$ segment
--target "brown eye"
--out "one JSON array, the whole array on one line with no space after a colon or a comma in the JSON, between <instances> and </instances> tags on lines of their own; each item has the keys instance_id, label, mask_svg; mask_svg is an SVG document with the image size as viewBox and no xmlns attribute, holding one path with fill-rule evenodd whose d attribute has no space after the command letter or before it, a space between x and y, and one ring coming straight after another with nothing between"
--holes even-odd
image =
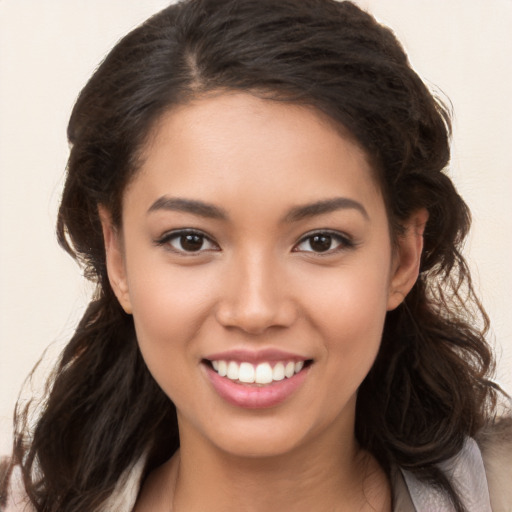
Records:
<instances>
[{"instance_id":1,"label":"brown eye","mask_svg":"<svg viewBox=\"0 0 512 512\"><path fill-rule=\"evenodd\" d=\"M200 235L196 234L187 234L179 236L179 244L184 251L190 252L194 252L199 251L202 247L204 243L204 237Z\"/></svg>"},{"instance_id":2,"label":"brown eye","mask_svg":"<svg viewBox=\"0 0 512 512\"><path fill-rule=\"evenodd\" d=\"M169 248L174 252L183 254L200 253L207 251L216 251L220 250L219 246L203 233L189 230L181 230L168 233L158 240L155 243L160 246L165 246Z\"/></svg>"},{"instance_id":3,"label":"brown eye","mask_svg":"<svg viewBox=\"0 0 512 512\"><path fill-rule=\"evenodd\" d=\"M310 238L309 244L312 250L316 252L323 252L328 251L331 247L332 241L332 237L329 235L315 235Z\"/></svg>"},{"instance_id":4,"label":"brown eye","mask_svg":"<svg viewBox=\"0 0 512 512\"><path fill-rule=\"evenodd\" d=\"M332 253L347 248L353 247L353 242L346 236L340 233L334 232L317 232L306 236L295 246L294 251L296 252L325 253Z\"/></svg>"}]
</instances>

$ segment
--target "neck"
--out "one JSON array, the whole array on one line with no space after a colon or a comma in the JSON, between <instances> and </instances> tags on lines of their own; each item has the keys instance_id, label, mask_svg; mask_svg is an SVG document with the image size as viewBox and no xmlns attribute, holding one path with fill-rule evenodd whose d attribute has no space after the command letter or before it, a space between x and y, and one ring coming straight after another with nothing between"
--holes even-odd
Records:
<instances>
[{"instance_id":1,"label":"neck","mask_svg":"<svg viewBox=\"0 0 512 512\"><path fill-rule=\"evenodd\" d=\"M173 461L175 482L174 502L173 512L223 511L274 512L285 510L304 511L330 511L377 510L390 510L389 486L386 477L374 459L367 453L360 450L353 436L341 443L338 439L315 439L301 448L285 454L262 458L240 457L213 449L205 449L205 441L201 439L188 439L185 435L178 457Z\"/></svg>"}]
</instances>

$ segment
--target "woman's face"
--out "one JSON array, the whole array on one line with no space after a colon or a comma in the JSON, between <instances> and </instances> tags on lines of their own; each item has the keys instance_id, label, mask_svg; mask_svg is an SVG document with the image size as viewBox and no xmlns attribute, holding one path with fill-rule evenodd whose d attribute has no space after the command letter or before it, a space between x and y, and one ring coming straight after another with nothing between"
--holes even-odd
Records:
<instances>
[{"instance_id":1,"label":"woman's face","mask_svg":"<svg viewBox=\"0 0 512 512\"><path fill-rule=\"evenodd\" d=\"M177 407L181 438L194 440L236 455L253 456L279 454L331 436L353 436L356 391L372 365L379 348L386 310L396 306L416 277L403 277L408 260L392 250L384 202L363 151L312 109L259 99L249 94L227 93L201 99L164 115L146 148L142 168L124 194L122 234L117 237L103 212L110 280L123 307L133 315L140 348L151 374Z\"/></svg>"}]
</instances>

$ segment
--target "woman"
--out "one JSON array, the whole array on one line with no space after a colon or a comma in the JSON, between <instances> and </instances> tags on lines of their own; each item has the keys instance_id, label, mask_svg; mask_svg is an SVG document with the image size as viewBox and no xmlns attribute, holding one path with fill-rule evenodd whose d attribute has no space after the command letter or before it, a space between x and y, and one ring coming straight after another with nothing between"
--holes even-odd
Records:
<instances>
[{"instance_id":1,"label":"woman","mask_svg":"<svg viewBox=\"0 0 512 512\"><path fill-rule=\"evenodd\" d=\"M506 510L507 467L496 469L508 448L506 423L492 424L498 391L487 378L494 362L484 336L488 321L474 294L460 247L469 227L469 210L443 171L449 159L449 115L414 73L394 35L348 1L192 0L165 9L123 39L94 74L77 101L69 125L71 152L58 223L59 242L80 262L97 285L97 292L61 359L45 406L30 439L27 433L28 409L20 410L12 465L14 486L22 478L22 492L35 510L132 510L139 511L260 510ZM496 431L503 433L498 455L494 453ZM8 507L22 499L13 489Z\"/></svg>"}]
</instances>

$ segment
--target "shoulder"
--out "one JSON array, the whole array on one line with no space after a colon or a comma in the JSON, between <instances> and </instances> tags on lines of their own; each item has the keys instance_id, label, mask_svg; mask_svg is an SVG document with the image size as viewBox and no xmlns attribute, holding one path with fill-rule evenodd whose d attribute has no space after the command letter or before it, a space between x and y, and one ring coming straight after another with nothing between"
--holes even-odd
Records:
<instances>
[{"instance_id":1,"label":"shoulder","mask_svg":"<svg viewBox=\"0 0 512 512\"><path fill-rule=\"evenodd\" d=\"M0 511L5 512L35 512L35 508L30 502L27 496L23 483L22 475L19 466L11 466L9 459L0 459ZM127 512L132 511L139 492L140 484L145 462L145 455L122 474L115 488L112 493L96 512L107 510L110 512Z\"/></svg>"},{"instance_id":2,"label":"shoulder","mask_svg":"<svg viewBox=\"0 0 512 512\"><path fill-rule=\"evenodd\" d=\"M480 432L474 439L466 438L462 449L457 455L437 465L451 483L466 507L470 512L479 511L512 512L512 417L504 417L495 421ZM419 512L436 510L443 511L453 510L447 496L438 489L427 482L420 480L410 472L402 470L409 493L414 505L413 509Z\"/></svg>"},{"instance_id":3,"label":"shoulder","mask_svg":"<svg viewBox=\"0 0 512 512\"><path fill-rule=\"evenodd\" d=\"M491 425L487 427L479 433L476 439L481 452L487 478L492 507L493 510L506 512L512 510L512 417L505 417L497 420Z\"/></svg>"},{"instance_id":4,"label":"shoulder","mask_svg":"<svg viewBox=\"0 0 512 512\"><path fill-rule=\"evenodd\" d=\"M0 462L0 509L5 512L33 512L34 510L27 497L23 486L20 468L12 465L9 458L3 458Z\"/></svg>"},{"instance_id":5,"label":"shoulder","mask_svg":"<svg viewBox=\"0 0 512 512\"><path fill-rule=\"evenodd\" d=\"M461 451L454 456L438 464L438 468L450 483L467 510L471 512L492 512L486 479L485 470L480 450L473 438L466 438ZM414 473L401 469L414 506L411 510L422 512L440 511L445 512L454 512L454 508L448 495L442 489L428 481L418 478Z\"/></svg>"}]
</instances>

